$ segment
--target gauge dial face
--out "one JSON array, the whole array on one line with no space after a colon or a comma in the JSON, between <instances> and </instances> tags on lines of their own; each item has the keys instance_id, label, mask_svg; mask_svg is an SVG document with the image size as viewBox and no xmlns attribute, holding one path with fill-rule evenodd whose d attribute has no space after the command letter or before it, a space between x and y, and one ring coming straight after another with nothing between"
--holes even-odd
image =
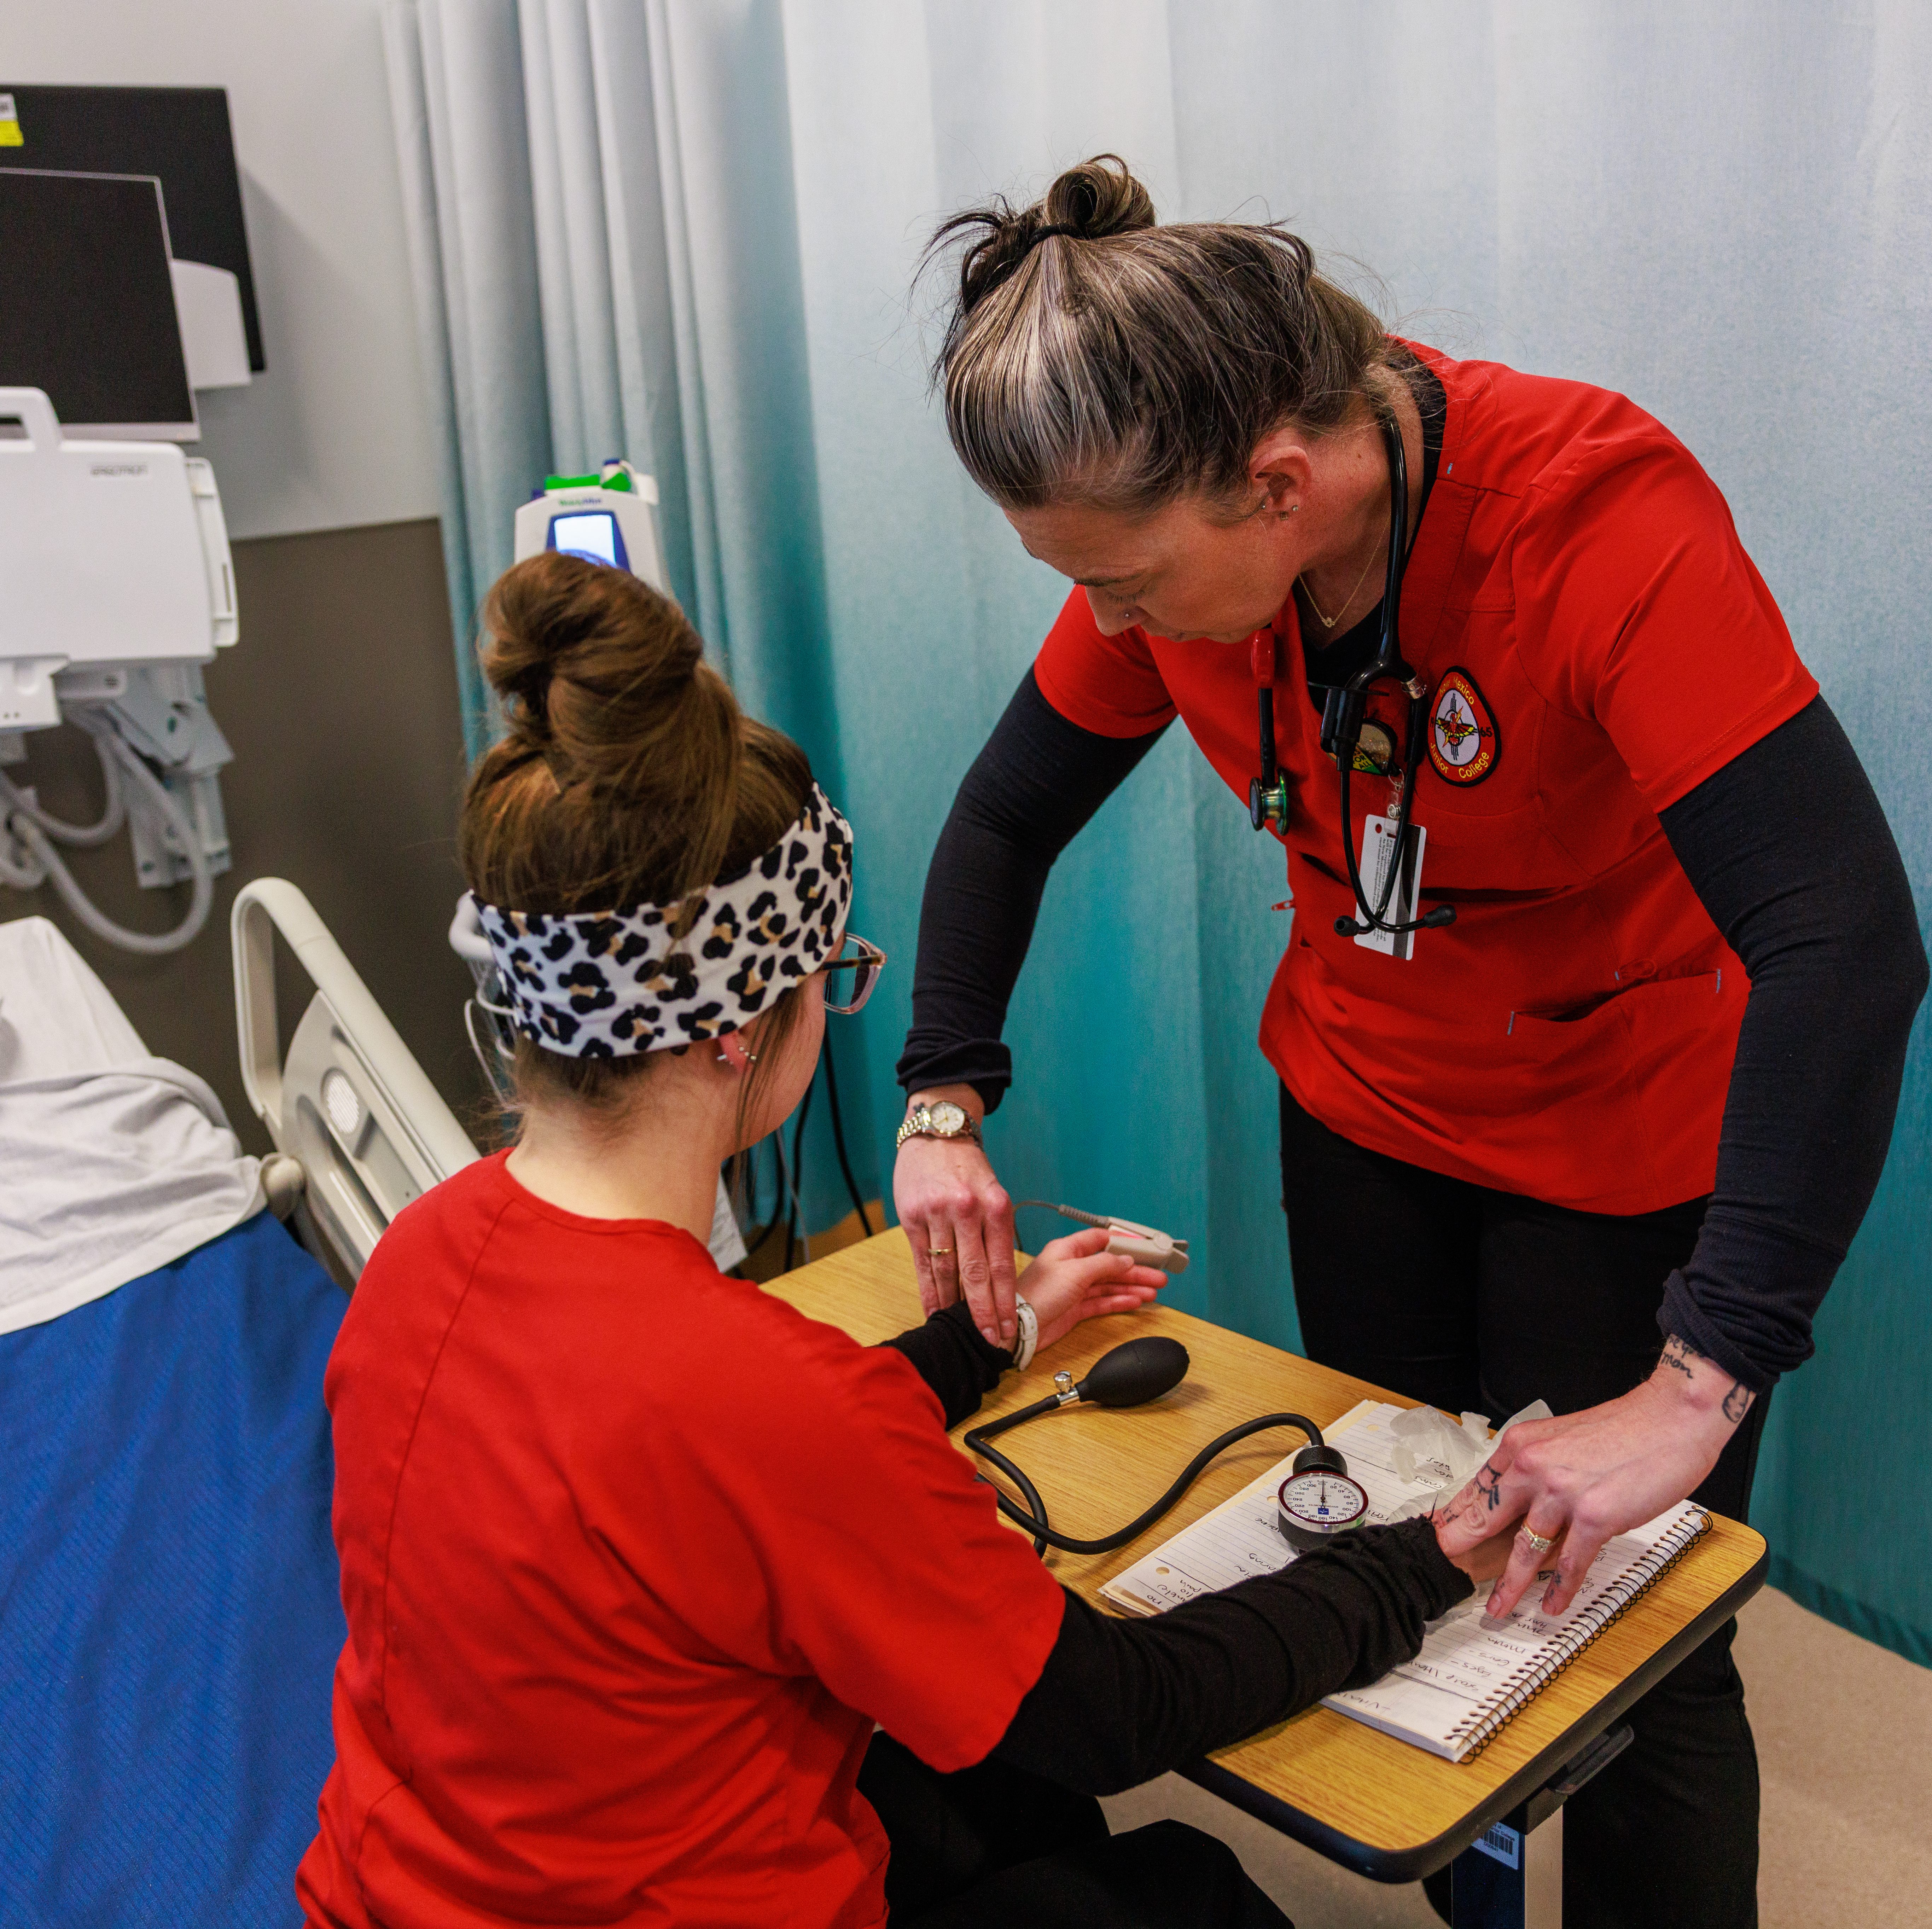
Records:
<instances>
[{"instance_id":1,"label":"gauge dial face","mask_svg":"<svg viewBox=\"0 0 1932 1929\"><path fill-rule=\"evenodd\" d=\"M1368 1499L1364 1490L1352 1478L1327 1471L1312 1471L1285 1480L1277 1492L1280 1511L1298 1527L1316 1534L1334 1532L1357 1525L1367 1512Z\"/></svg>"}]
</instances>

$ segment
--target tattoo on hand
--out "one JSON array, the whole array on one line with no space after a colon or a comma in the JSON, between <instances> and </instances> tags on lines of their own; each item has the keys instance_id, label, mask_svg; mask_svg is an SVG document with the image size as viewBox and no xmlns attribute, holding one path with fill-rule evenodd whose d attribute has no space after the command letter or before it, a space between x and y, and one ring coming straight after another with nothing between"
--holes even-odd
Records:
<instances>
[{"instance_id":1,"label":"tattoo on hand","mask_svg":"<svg viewBox=\"0 0 1932 1929\"><path fill-rule=\"evenodd\" d=\"M1486 1502L1487 1509L1492 1513L1501 1505L1502 1476L1492 1468L1486 1466L1479 1471L1474 1478L1474 1485Z\"/></svg>"},{"instance_id":2,"label":"tattoo on hand","mask_svg":"<svg viewBox=\"0 0 1932 1929\"><path fill-rule=\"evenodd\" d=\"M1695 1373L1692 1362L1708 1360L1708 1358L1676 1334L1667 1338L1659 1364L1682 1374L1685 1378L1694 1379ZM1742 1421L1755 1401L1755 1394L1736 1378L1721 1401L1721 1410L1726 1419L1734 1425Z\"/></svg>"}]
</instances>

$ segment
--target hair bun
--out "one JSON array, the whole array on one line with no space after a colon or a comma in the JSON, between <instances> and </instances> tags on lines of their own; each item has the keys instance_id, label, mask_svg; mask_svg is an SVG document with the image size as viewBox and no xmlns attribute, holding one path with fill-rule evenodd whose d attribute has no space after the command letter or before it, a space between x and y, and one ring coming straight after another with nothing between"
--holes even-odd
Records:
<instances>
[{"instance_id":1,"label":"hair bun","mask_svg":"<svg viewBox=\"0 0 1932 1929\"><path fill-rule=\"evenodd\" d=\"M1061 229L1082 240L1096 240L1154 226L1156 218L1150 196L1118 154L1100 154L1058 176L1036 210L1042 225Z\"/></svg>"},{"instance_id":2,"label":"hair bun","mask_svg":"<svg viewBox=\"0 0 1932 1929\"><path fill-rule=\"evenodd\" d=\"M676 902L770 848L811 790L810 764L789 739L742 714L725 680L704 661L701 641L676 602L625 570L548 551L517 563L494 585L484 607L484 674L501 699L508 734L477 762L466 800L460 853L471 887L487 902L522 910L574 911Z\"/></svg>"},{"instance_id":3,"label":"hair bun","mask_svg":"<svg viewBox=\"0 0 1932 1929\"><path fill-rule=\"evenodd\" d=\"M1042 239L1056 234L1087 242L1154 226L1156 222L1151 198L1119 156L1105 153L1058 176L1042 200L1018 210L1000 196L982 207L950 218L938 227L925 256L928 266L957 238L966 242L959 259L959 297L948 344L963 317L1012 278Z\"/></svg>"},{"instance_id":4,"label":"hair bun","mask_svg":"<svg viewBox=\"0 0 1932 1929\"><path fill-rule=\"evenodd\" d=\"M716 710L697 689L703 662L701 642L675 603L629 573L557 552L545 552L514 567L494 587L484 618L492 641L483 661L487 679L499 695L512 742L546 760L560 781L604 780L623 772L640 737L674 726L695 695L702 710Z\"/></svg>"}]
</instances>

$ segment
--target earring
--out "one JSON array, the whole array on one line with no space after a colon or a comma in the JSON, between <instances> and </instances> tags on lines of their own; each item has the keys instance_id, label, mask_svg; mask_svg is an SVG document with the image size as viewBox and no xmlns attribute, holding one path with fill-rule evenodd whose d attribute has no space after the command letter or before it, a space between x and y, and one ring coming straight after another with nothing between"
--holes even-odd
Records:
<instances>
[{"instance_id":1,"label":"earring","mask_svg":"<svg viewBox=\"0 0 1932 1929\"><path fill-rule=\"evenodd\" d=\"M736 1056L734 1057L728 1049L721 1048L716 1054L716 1062L728 1064L742 1070L746 1065L758 1063L758 1054L746 1049L740 1044L736 1048Z\"/></svg>"}]
</instances>

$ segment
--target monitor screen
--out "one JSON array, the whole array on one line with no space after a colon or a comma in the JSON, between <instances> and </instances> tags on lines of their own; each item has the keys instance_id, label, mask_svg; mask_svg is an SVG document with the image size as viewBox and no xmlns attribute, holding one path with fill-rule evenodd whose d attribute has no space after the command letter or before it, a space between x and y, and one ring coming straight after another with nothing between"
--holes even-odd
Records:
<instances>
[{"instance_id":1,"label":"monitor screen","mask_svg":"<svg viewBox=\"0 0 1932 1929\"><path fill-rule=\"evenodd\" d=\"M56 172L153 176L161 180L173 256L230 270L237 275L251 369L259 374L266 366L226 96L221 88L62 86L22 85L0 80L0 93L12 98L19 145L0 154L0 163Z\"/></svg>"},{"instance_id":2,"label":"monitor screen","mask_svg":"<svg viewBox=\"0 0 1932 1929\"><path fill-rule=\"evenodd\" d=\"M0 386L32 386L45 391L67 432L194 436L195 411L173 296L167 228L159 182L149 176L62 173L0 168L0 262L4 262L8 293L0 302Z\"/></svg>"},{"instance_id":3,"label":"monitor screen","mask_svg":"<svg viewBox=\"0 0 1932 1929\"><path fill-rule=\"evenodd\" d=\"M550 526L550 546L557 550L614 566L621 566L615 515L609 511L561 515L554 518Z\"/></svg>"}]
</instances>

